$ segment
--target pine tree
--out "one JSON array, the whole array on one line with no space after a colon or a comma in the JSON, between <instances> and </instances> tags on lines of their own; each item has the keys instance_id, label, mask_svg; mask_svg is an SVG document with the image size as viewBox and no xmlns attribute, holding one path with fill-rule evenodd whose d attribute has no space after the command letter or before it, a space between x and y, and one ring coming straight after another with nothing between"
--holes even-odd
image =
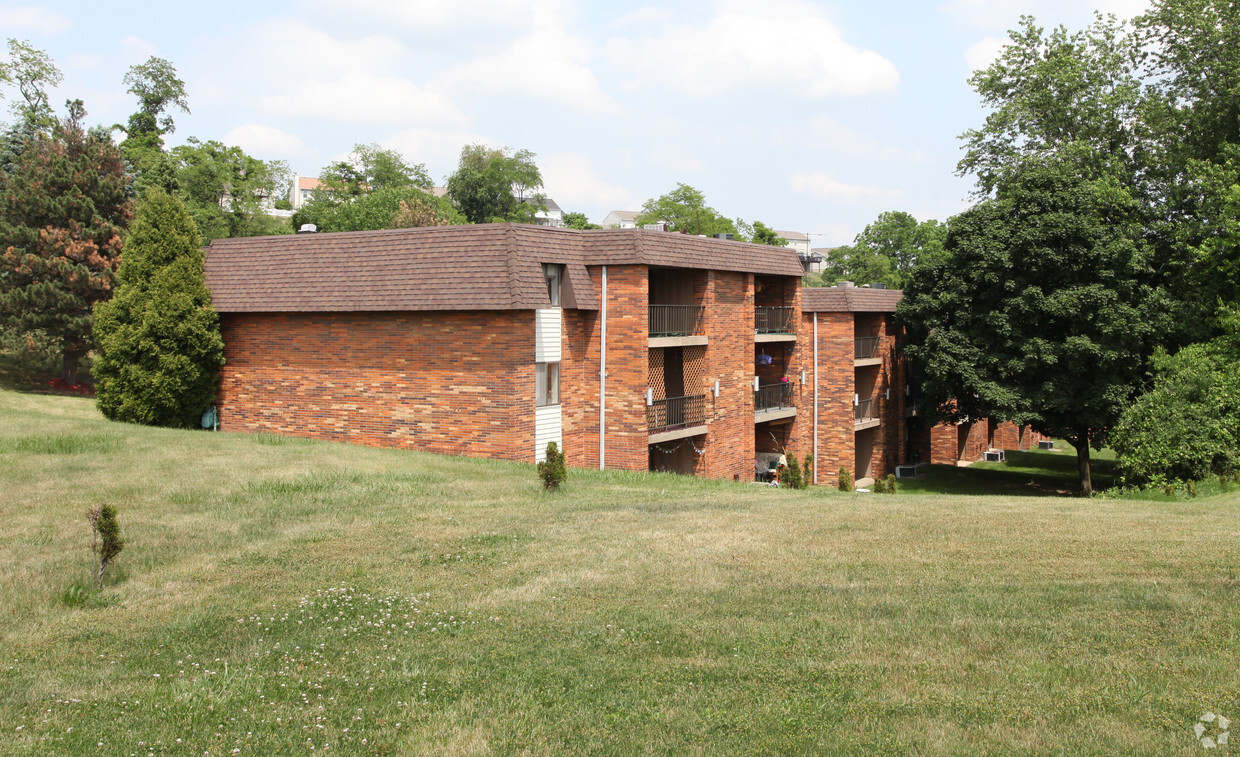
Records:
<instances>
[{"instance_id":1,"label":"pine tree","mask_svg":"<svg viewBox=\"0 0 1240 757\"><path fill-rule=\"evenodd\" d=\"M203 259L196 227L182 202L159 187L151 187L140 204L120 270L120 284L113 299L96 306L95 336L100 348L94 371L97 384L97 402L102 413L110 419L159 426L192 427L214 399L224 355L218 316L210 304L210 296L204 280Z\"/></svg>"},{"instance_id":2,"label":"pine tree","mask_svg":"<svg viewBox=\"0 0 1240 757\"><path fill-rule=\"evenodd\" d=\"M63 357L62 378L75 385L78 361L91 347L92 305L111 296L122 247L121 232L132 217L132 203L127 197L127 179L119 152L105 131L81 127L85 111L80 100L69 103L69 118L57 124L50 134L35 133L14 157L10 171L0 171L0 327L21 334L39 334L60 347Z\"/></svg>"}]
</instances>

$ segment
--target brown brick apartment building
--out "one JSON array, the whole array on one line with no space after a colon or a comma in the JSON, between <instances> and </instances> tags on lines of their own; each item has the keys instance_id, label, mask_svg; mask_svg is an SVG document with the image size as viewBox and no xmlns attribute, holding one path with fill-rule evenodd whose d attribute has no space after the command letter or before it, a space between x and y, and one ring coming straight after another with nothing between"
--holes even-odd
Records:
<instances>
[{"instance_id":1,"label":"brown brick apartment building","mask_svg":"<svg viewBox=\"0 0 1240 757\"><path fill-rule=\"evenodd\" d=\"M922 461L957 460L1005 438L1002 426L982 432L959 428L918 429L890 321L900 292L854 288L801 289L799 257L787 249L641 230L569 230L514 224L482 225L214 240L206 255L207 281L222 322L226 358L218 402L221 429L272 433L519 461L539 461L549 440L561 444L571 466L673 471L709 477L751 479L761 453L815 453L817 482L831 484L842 466L859 478L885 474L917 454Z\"/></svg>"}]
</instances>

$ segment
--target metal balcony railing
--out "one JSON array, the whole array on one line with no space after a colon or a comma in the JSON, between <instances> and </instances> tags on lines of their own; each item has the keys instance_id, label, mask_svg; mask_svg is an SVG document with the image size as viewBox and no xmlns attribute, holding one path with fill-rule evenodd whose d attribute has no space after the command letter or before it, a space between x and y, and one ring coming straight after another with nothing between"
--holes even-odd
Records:
<instances>
[{"instance_id":1,"label":"metal balcony railing","mask_svg":"<svg viewBox=\"0 0 1240 757\"><path fill-rule=\"evenodd\" d=\"M855 338L855 359L870 359L878 356L880 337Z\"/></svg>"},{"instance_id":2,"label":"metal balcony railing","mask_svg":"<svg viewBox=\"0 0 1240 757\"><path fill-rule=\"evenodd\" d=\"M703 332L705 306L689 305L649 305L649 337L668 337L697 335Z\"/></svg>"},{"instance_id":3,"label":"metal balcony railing","mask_svg":"<svg viewBox=\"0 0 1240 757\"><path fill-rule=\"evenodd\" d=\"M762 386L755 392L755 411L775 410L795 407L793 386L791 382L781 382Z\"/></svg>"},{"instance_id":4,"label":"metal balcony railing","mask_svg":"<svg viewBox=\"0 0 1240 757\"><path fill-rule=\"evenodd\" d=\"M855 422L860 422L868 420L877 420L877 403L876 398L868 398L870 399L861 400L854 405L854 414Z\"/></svg>"},{"instance_id":5,"label":"metal balcony railing","mask_svg":"<svg viewBox=\"0 0 1240 757\"><path fill-rule=\"evenodd\" d=\"M772 307L760 306L755 308L755 334L795 334L793 307Z\"/></svg>"},{"instance_id":6,"label":"metal balcony railing","mask_svg":"<svg viewBox=\"0 0 1240 757\"><path fill-rule=\"evenodd\" d=\"M647 424L649 433L654 433L705 424L706 420L706 406L707 394L697 395L657 400L647 407Z\"/></svg>"}]
</instances>

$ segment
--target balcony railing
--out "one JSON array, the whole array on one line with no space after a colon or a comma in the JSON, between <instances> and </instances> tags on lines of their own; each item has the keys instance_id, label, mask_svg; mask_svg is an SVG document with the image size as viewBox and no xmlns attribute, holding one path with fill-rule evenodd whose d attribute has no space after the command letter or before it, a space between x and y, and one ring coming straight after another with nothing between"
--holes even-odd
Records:
<instances>
[{"instance_id":1,"label":"balcony railing","mask_svg":"<svg viewBox=\"0 0 1240 757\"><path fill-rule=\"evenodd\" d=\"M868 337L864 338L855 338L855 359L870 359L878 356L880 339L879 337Z\"/></svg>"},{"instance_id":2,"label":"balcony railing","mask_svg":"<svg viewBox=\"0 0 1240 757\"><path fill-rule=\"evenodd\" d=\"M760 306L755 308L755 333L760 334L795 334L793 319L794 315L794 307L770 307Z\"/></svg>"},{"instance_id":3,"label":"balcony railing","mask_svg":"<svg viewBox=\"0 0 1240 757\"><path fill-rule=\"evenodd\" d=\"M855 422L860 422L868 420L877 420L877 403L875 398L868 398L870 399L861 400L854 405L854 414Z\"/></svg>"},{"instance_id":4,"label":"balcony railing","mask_svg":"<svg viewBox=\"0 0 1240 757\"><path fill-rule=\"evenodd\" d=\"M704 312L704 306L690 305L649 305L649 337L670 337L694 335L701 334L703 330Z\"/></svg>"},{"instance_id":5,"label":"balcony railing","mask_svg":"<svg viewBox=\"0 0 1240 757\"><path fill-rule=\"evenodd\" d=\"M762 386L755 392L755 411L763 411L790 408L794 407L794 397L793 386L791 382L781 382Z\"/></svg>"},{"instance_id":6,"label":"balcony railing","mask_svg":"<svg viewBox=\"0 0 1240 757\"><path fill-rule=\"evenodd\" d=\"M657 400L647 407L647 423L649 433L655 433L700 425L706 423L706 406L707 394L697 395Z\"/></svg>"}]
</instances>

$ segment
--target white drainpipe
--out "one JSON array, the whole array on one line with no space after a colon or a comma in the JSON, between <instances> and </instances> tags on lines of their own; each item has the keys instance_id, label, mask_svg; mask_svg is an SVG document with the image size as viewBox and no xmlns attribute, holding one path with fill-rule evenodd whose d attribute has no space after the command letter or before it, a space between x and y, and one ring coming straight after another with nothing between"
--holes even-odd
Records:
<instances>
[{"instance_id":1,"label":"white drainpipe","mask_svg":"<svg viewBox=\"0 0 1240 757\"><path fill-rule=\"evenodd\" d=\"M818 444L819 445L818 413L819 397L818 362L818 314L815 310L813 317L813 357L814 365L813 374L814 378L813 401L813 454L814 458L813 483L818 484L818 469L820 465Z\"/></svg>"},{"instance_id":2,"label":"white drainpipe","mask_svg":"<svg viewBox=\"0 0 1240 757\"><path fill-rule=\"evenodd\" d=\"M600 470L605 470L605 432L606 426L605 417L606 373L607 321L607 266L602 266L601 273L601 334L600 359L600 401L599 446Z\"/></svg>"}]
</instances>

